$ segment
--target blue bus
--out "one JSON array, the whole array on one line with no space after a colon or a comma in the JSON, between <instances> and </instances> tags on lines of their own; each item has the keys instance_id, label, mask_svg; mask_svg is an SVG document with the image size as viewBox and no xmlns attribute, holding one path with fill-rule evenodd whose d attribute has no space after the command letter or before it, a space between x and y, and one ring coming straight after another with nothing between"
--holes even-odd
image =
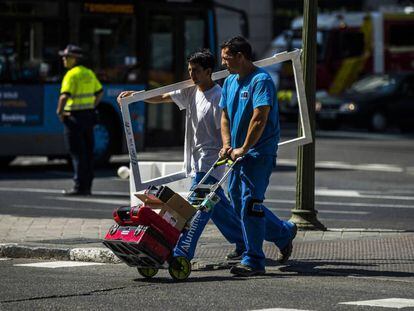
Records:
<instances>
[{"instance_id":1,"label":"blue bus","mask_svg":"<svg viewBox=\"0 0 414 311\"><path fill-rule=\"evenodd\" d=\"M63 128L55 114L61 81L65 71L57 52L70 43L77 44L87 52L86 66L94 70L104 87L104 97L98 107L99 121L95 128L95 160L101 164L106 163L112 155L126 152L121 115L116 103L116 97L123 90L137 90L153 88L179 81L187 78L186 56L199 47L207 47L217 52L215 3L211 1L126 0L98 1L61 0L55 1L15 0L1 0L0 8L0 163L4 165L20 155L42 155L51 158L62 157L66 155L63 139ZM143 103L134 103L131 108L131 112L137 148L178 146L182 144L184 129L183 114L173 105L147 105ZM233 8L224 6L228 11Z\"/></svg>"}]
</instances>

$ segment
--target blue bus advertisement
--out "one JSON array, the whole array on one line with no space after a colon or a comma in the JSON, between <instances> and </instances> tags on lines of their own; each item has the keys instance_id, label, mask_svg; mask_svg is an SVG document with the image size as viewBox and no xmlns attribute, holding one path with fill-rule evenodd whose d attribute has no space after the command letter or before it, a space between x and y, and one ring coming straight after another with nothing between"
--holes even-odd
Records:
<instances>
[{"instance_id":1,"label":"blue bus advertisement","mask_svg":"<svg viewBox=\"0 0 414 311\"><path fill-rule=\"evenodd\" d=\"M0 156L7 158L13 155L42 155L52 157L66 155L63 137L63 126L56 115L56 107L60 92L60 84L46 84L44 85L0 85L0 143L2 147L0 151ZM113 150L125 150L117 138L122 137L122 118L115 99L121 91L126 89L143 90L144 85L104 85L104 96L98 107L99 116L97 125L95 127L95 156L98 161L107 161ZM144 143L145 115L145 103L133 103L130 108L131 119L138 149L142 149Z\"/></svg>"}]
</instances>

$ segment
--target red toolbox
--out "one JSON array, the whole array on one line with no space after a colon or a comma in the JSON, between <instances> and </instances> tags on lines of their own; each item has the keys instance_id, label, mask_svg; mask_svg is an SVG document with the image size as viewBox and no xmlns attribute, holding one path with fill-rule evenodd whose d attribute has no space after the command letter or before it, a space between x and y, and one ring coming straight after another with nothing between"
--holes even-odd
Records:
<instances>
[{"instance_id":1,"label":"red toolbox","mask_svg":"<svg viewBox=\"0 0 414 311\"><path fill-rule=\"evenodd\" d=\"M142 206L135 215L135 213L131 214L131 220L135 223L141 225L149 226L157 231L160 235L164 237L168 243L173 248L176 244L180 235L180 231L174 227L161 216L148 207Z\"/></svg>"},{"instance_id":2,"label":"red toolbox","mask_svg":"<svg viewBox=\"0 0 414 311\"><path fill-rule=\"evenodd\" d=\"M109 231L105 237L104 245L111 249L115 254L119 258L131 266L136 266L161 265L167 260L176 244L180 234L180 232L150 208L143 206L134 212L129 223L134 224L131 226L126 226L114 225Z\"/></svg>"}]
</instances>

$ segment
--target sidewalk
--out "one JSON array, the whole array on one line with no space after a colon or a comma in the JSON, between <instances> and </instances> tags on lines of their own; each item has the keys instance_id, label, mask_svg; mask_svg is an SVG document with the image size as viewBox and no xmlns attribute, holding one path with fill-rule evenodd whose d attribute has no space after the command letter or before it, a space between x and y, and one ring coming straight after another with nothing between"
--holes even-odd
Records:
<instances>
[{"instance_id":1,"label":"sidewalk","mask_svg":"<svg viewBox=\"0 0 414 311\"><path fill-rule=\"evenodd\" d=\"M298 271L310 273L344 273L352 275L384 276L404 278L410 278L414 276L414 232L409 232L393 230L359 229L331 229L325 232L317 231L299 231L294 243L294 251L287 267L279 265L276 261L278 250L273 244L266 242L264 248L267 258L267 270L278 269L295 269L290 271ZM119 262L108 249L103 246L101 241L109 228L114 222L110 219L43 218L21 217L0 214L0 257L8 257L15 258L20 257L65 260L90 261L108 263L115 263ZM193 270L227 268L229 263L224 260L225 255L232 250L232 246L227 243L213 224L208 224L199 242L193 264Z\"/></svg>"}]
</instances>

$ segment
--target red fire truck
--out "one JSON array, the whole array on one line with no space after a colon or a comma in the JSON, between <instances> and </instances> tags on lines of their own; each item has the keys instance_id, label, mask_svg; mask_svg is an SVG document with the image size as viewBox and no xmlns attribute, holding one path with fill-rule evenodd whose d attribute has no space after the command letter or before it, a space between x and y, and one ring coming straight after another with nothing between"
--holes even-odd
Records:
<instances>
[{"instance_id":1,"label":"red fire truck","mask_svg":"<svg viewBox=\"0 0 414 311\"><path fill-rule=\"evenodd\" d=\"M357 12L319 14L317 24L317 90L335 95L341 93L360 77L370 73L382 73L404 71L414 71L414 37L411 33L414 22L414 15L412 10L394 10L390 12L371 12L367 13ZM286 63L269 69L278 87L278 97L280 105L281 114L287 116L295 116L297 111L297 105L292 74L292 65ZM274 39L265 56L271 55L278 52L302 47L302 35L303 17L298 17L293 20L290 28Z\"/></svg>"}]
</instances>

